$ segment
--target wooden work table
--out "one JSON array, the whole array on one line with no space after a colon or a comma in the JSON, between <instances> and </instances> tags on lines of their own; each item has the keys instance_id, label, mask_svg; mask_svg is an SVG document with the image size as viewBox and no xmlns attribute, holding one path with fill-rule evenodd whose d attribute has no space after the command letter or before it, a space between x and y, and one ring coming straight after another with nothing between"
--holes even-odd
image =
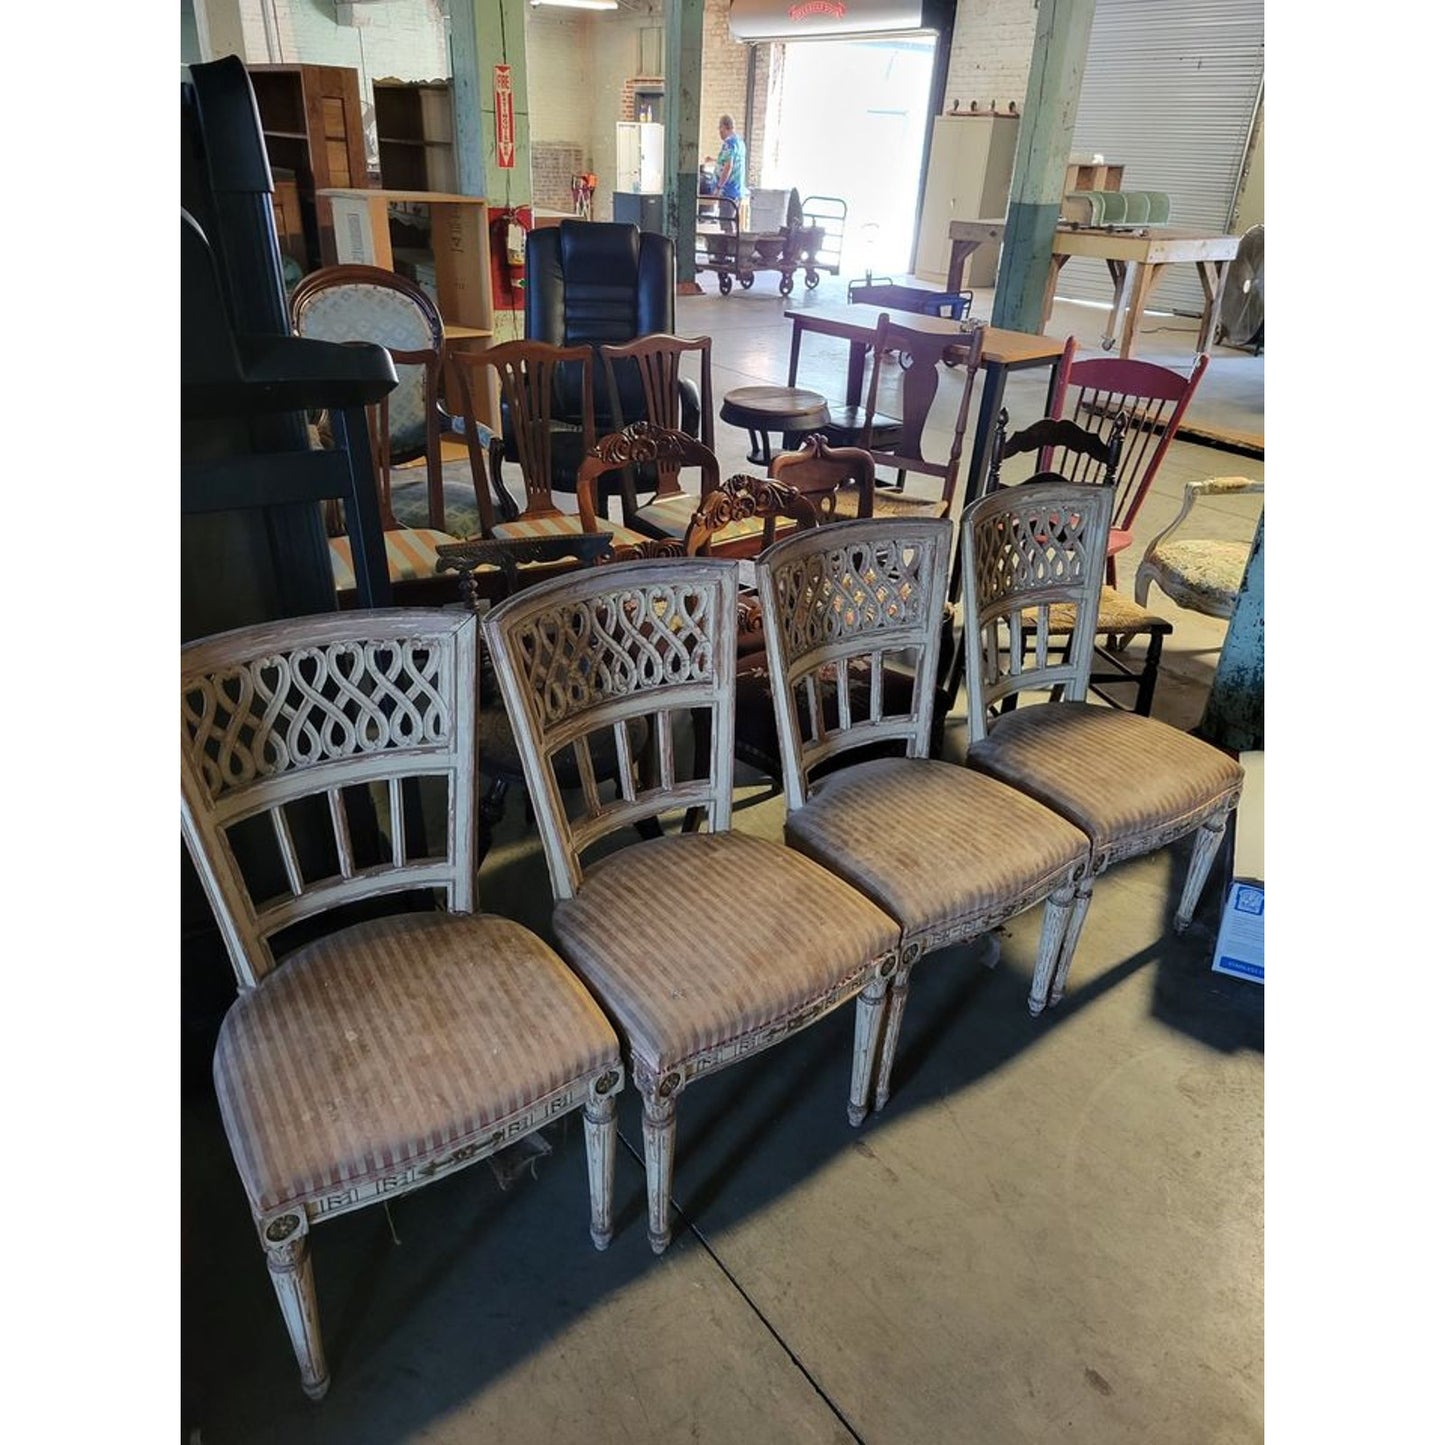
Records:
<instances>
[{"instance_id":1,"label":"wooden work table","mask_svg":"<svg viewBox=\"0 0 1445 1445\"><path fill-rule=\"evenodd\" d=\"M1172 227L1150 227L1137 231L1108 230L1100 228L1060 229L1056 232L1044 299L1043 318L1047 324L1053 305L1059 274L1071 256L1090 257L1105 261L1114 283L1114 301L1103 345L1109 351L1117 340L1121 358L1129 358L1148 299L1164 265L1195 263L1207 301L1196 344L1199 352L1209 353L1218 323L1220 302L1229 265L1238 252L1240 237Z\"/></svg>"},{"instance_id":2,"label":"wooden work table","mask_svg":"<svg viewBox=\"0 0 1445 1445\"><path fill-rule=\"evenodd\" d=\"M1055 338L988 326L985 331L983 354L984 384L975 428L974 443L961 506L982 495L992 436L1009 373L1042 365L1051 367L1049 401L1065 343ZM801 339L806 331L843 338L850 343L846 388L846 404L856 406L861 402L865 355L876 332L879 317L889 308L860 304L799 307L784 313L793 326L788 385L796 387ZM938 334L958 334L961 328L957 320L894 310L888 312L900 325Z\"/></svg>"}]
</instances>

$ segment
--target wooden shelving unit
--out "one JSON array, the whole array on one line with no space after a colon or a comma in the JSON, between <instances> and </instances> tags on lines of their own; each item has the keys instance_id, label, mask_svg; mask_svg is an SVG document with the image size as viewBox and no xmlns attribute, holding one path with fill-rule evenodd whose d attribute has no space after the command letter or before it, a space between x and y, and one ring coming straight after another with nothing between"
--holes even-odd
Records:
<instances>
[{"instance_id":1,"label":"wooden shelving unit","mask_svg":"<svg viewBox=\"0 0 1445 1445\"><path fill-rule=\"evenodd\" d=\"M1100 164L1069 164L1066 168L1064 194L1082 190L1121 191L1124 171L1123 164Z\"/></svg>"},{"instance_id":2,"label":"wooden shelving unit","mask_svg":"<svg viewBox=\"0 0 1445 1445\"><path fill-rule=\"evenodd\" d=\"M429 259L434 270L435 299L451 346L464 349L484 349L491 344L494 322L486 198L440 192L357 188L327 190L319 194L320 206L335 234L339 260L343 264L361 264L400 270L392 238L391 209L424 210L429 220ZM498 425L498 409L494 395L478 396L478 418L494 428ZM451 391L448 377L448 408L459 415L460 401ZM493 372L480 372L494 387Z\"/></svg>"},{"instance_id":3,"label":"wooden shelving unit","mask_svg":"<svg viewBox=\"0 0 1445 1445\"><path fill-rule=\"evenodd\" d=\"M377 81L373 88L382 187L386 189L453 193L457 189L452 96L450 82L409 83L393 81Z\"/></svg>"},{"instance_id":4,"label":"wooden shelving unit","mask_svg":"<svg viewBox=\"0 0 1445 1445\"><path fill-rule=\"evenodd\" d=\"M337 260L335 238L326 216L316 206L317 193L327 188L366 187L367 181L358 71L340 66L268 64L247 66L259 113L267 152L273 172L285 172L294 182L304 236L304 255L294 256L308 270ZM279 205L288 228L288 250L295 246L294 218L287 211L289 196Z\"/></svg>"}]
</instances>

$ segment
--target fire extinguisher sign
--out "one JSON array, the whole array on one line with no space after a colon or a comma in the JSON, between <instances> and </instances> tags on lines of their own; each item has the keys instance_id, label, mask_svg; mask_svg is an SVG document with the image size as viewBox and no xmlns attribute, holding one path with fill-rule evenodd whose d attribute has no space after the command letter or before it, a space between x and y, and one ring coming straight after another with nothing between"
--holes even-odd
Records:
<instances>
[{"instance_id":1,"label":"fire extinguisher sign","mask_svg":"<svg viewBox=\"0 0 1445 1445\"><path fill-rule=\"evenodd\" d=\"M500 168L510 169L515 167L515 136L511 68L508 64L495 64L494 71L495 113L497 145L497 163Z\"/></svg>"}]
</instances>

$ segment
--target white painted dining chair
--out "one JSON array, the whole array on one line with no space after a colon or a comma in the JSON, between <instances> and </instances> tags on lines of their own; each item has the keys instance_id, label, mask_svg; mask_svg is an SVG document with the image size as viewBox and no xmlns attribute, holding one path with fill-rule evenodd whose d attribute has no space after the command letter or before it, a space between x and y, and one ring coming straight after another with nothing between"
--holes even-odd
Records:
<instances>
[{"instance_id":1,"label":"white painted dining chair","mask_svg":"<svg viewBox=\"0 0 1445 1445\"><path fill-rule=\"evenodd\" d=\"M624 1084L617 1037L595 1002L551 948L514 921L475 913L476 617L418 608L331 614L260 625L193 642L181 650L182 831L227 946L240 991L221 1026L212 1069L224 1125L308 1396L319 1400L330 1385L309 1252L310 1233L318 1222L402 1195L485 1158L575 1109L584 1113L593 1242L602 1249L611 1237L616 1095ZM443 909L400 911L420 890L442 900ZM321 918L349 915L343 927L321 933ZM294 945L278 957L282 934Z\"/></svg>"}]
</instances>

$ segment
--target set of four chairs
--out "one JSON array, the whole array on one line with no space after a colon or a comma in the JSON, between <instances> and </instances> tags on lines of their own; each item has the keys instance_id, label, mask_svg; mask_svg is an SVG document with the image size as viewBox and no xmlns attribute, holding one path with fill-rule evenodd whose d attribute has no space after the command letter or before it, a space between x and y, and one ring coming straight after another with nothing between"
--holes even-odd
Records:
<instances>
[{"instance_id":1,"label":"set of four chairs","mask_svg":"<svg viewBox=\"0 0 1445 1445\"><path fill-rule=\"evenodd\" d=\"M1106 561L1112 489L1045 478L1001 489L966 508L961 529L969 747L963 766L929 757L953 528L941 518L874 518L807 526L808 506L777 481L752 509L786 505L803 522L756 560L756 584L787 807L783 840L754 837L731 828L739 581L736 562L701 555L581 567L491 606L480 622L525 772L554 895L555 950L512 920L476 913L477 622L471 613L399 608L269 624L192 644L182 654L183 829L230 951L241 993L223 1024L213 1069L223 1115L307 1392L318 1399L329 1384L307 1246L313 1224L464 1168L575 1109L584 1114L593 1242L611 1239L616 1105L627 1068L642 1101L649 1242L666 1249L678 1100L690 1084L857 1000L847 1113L854 1125L886 1102L911 971L922 956L982 934L1039 903L1045 908L1028 1006L1036 1013L1061 998L1097 876L1114 863L1196 833L1176 924L1188 925L1242 778L1233 759L1163 723L1088 703L1090 646L1050 647L1052 613L1068 610L1073 638L1092 639ZM379 898L392 910L312 938L317 918Z\"/></svg>"}]
</instances>

